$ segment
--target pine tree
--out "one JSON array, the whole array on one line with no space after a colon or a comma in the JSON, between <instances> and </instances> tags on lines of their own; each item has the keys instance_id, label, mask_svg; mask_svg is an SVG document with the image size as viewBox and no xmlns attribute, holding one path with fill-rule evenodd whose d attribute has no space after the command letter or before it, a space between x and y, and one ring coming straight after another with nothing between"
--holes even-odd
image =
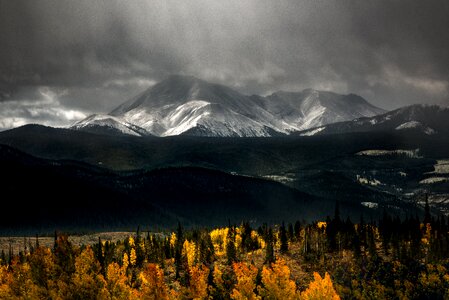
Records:
<instances>
[{"instance_id":1,"label":"pine tree","mask_svg":"<svg viewBox=\"0 0 449 300\"><path fill-rule=\"evenodd\" d=\"M1 265L6 265L6 256L4 251L2 248L0 260Z\"/></svg>"},{"instance_id":2,"label":"pine tree","mask_svg":"<svg viewBox=\"0 0 449 300\"><path fill-rule=\"evenodd\" d=\"M274 239L273 232L271 227L269 227L266 236L266 248L265 263L268 264L275 262L274 245Z\"/></svg>"},{"instance_id":3,"label":"pine tree","mask_svg":"<svg viewBox=\"0 0 449 300\"><path fill-rule=\"evenodd\" d=\"M175 253L174 257L175 259L176 273L176 277L178 280L180 276L180 272L183 268L182 255L183 242L184 244L183 230L181 225L178 221L178 227L176 237L175 249Z\"/></svg>"},{"instance_id":4,"label":"pine tree","mask_svg":"<svg viewBox=\"0 0 449 300\"><path fill-rule=\"evenodd\" d=\"M288 251L288 239L286 229L283 221L282 224L279 230L280 240L281 245L280 246L280 252L283 253L287 253Z\"/></svg>"},{"instance_id":5,"label":"pine tree","mask_svg":"<svg viewBox=\"0 0 449 300\"><path fill-rule=\"evenodd\" d=\"M235 262L237 261L237 255L235 245L235 229L231 227L228 232L226 248L227 263L230 265Z\"/></svg>"},{"instance_id":6,"label":"pine tree","mask_svg":"<svg viewBox=\"0 0 449 300\"><path fill-rule=\"evenodd\" d=\"M36 249L39 248L39 239L38 234L36 234L35 247Z\"/></svg>"},{"instance_id":7,"label":"pine tree","mask_svg":"<svg viewBox=\"0 0 449 300\"><path fill-rule=\"evenodd\" d=\"M425 224L430 223L431 223L431 219L430 208L428 200L428 196L426 193L425 198L425 214L423 223Z\"/></svg>"},{"instance_id":8,"label":"pine tree","mask_svg":"<svg viewBox=\"0 0 449 300\"><path fill-rule=\"evenodd\" d=\"M296 221L294 225L294 234L297 241L300 241L301 231L301 223L298 221Z\"/></svg>"},{"instance_id":9,"label":"pine tree","mask_svg":"<svg viewBox=\"0 0 449 300\"><path fill-rule=\"evenodd\" d=\"M290 242L294 242L295 237L294 233L294 229L292 223L289 223L288 226L287 234L290 241Z\"/></svg>"}]
</instances>

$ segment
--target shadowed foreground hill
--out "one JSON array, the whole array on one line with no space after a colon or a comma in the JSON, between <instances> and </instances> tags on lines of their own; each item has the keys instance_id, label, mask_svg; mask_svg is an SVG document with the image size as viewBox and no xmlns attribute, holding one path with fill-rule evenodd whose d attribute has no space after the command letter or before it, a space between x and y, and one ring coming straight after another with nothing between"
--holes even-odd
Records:
<instances>
[{"instance_id":1,"label":"shadowed foreground hill","mask_svg":"<svg viewBox=\"0 0 449 300\"><path fill-rule=\"evenodd\" d=\"M108 170L73 161L53 161L35 158L6 146L0 146L0 162L4 179L0 182L3 193L2 208L5 213L0 221L1 230L5 233L29 230L36 231L52 230L56 228L67 230L86 230L135 228L139 224L143 226L173 226L179 220L188 225L220 225L232 221L250 220L257 223L287 221L302 219L320 218L332 213L334 202L319 199L272 181L243 176L232 175L218 171L194 167L161 169L150 171L140 171L124 173L115 173Z\"/></svg>"}]
</instances>

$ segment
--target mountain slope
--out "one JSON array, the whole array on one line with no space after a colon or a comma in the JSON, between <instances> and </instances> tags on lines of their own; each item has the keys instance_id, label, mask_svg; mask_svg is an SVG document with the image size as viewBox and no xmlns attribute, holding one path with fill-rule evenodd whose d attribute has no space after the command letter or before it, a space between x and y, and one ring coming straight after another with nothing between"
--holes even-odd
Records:
<instances>
[{"instance_id":1,"label":"mountain slope","mask_svg":"<svg viewBox=\"0 0 449 300\"><path fill-rule=\"evenodd\" d=\"M144 136L149 134L146 130L135 125L131 124L116 117L109 115L93 114L82 120L76 123L70 127L71 129L95 133L108 134L122 134L138 136Z\"/></svg>"},{"instance_id":2,"label":"mountain slope","mask_svg":"<svg viewBox=\"0 0 449 300\"><path fill-rule=\"evenodd\" d=\"M160 136L179 135L188 131L193 132L195 128L199 128L202 136L270 136L273 131L287 134L288 125L283 127L281 123L270 113L254 103L251 98L241 94L225 86L211 83L189 76L170 76L169 78L157 84L139 96L113 110L110 114L122 118L145 129L153 134Z\"/></svg>"},{"instance_id":3,"label":"mountain slope","mask_svg":"<svg viewBox=\"0 0 449 300\"><path fill-rule=\"evenodd\" d=\"M265 107L285 122L294 124L300 130L306 129L333 123L350 120L357 118L374 116L385 112L385 111L372 105L361 97L353 94L345 95L340 95L335 93L308 89L298 93L288 92L277 92L267 97L265 101Z\"/></svg>"},{"instance_id":4,"label":"mountain slope","mask_svg":"<svg viewBox=\"0 0 449 300\"><path fill-rule=\"evenodd\" d=\"M183 135L245 137L285 135L299 130L339 121L350 120L354 118L372 116L382 112L382 110L373 106L360 97L353 95L340 95L333 93L308 90L298 93L279 92L267 97L255 96L246 96L225 86L211 83L189 76L177 76L170 77L113 110L110 115L142 128L154 135L160 136ZM81 122L88 125L91 121L86 119Z\"/></svg>"},{"instance_id":5,"label":"mountain slope","mask_svg":"<svg viewBox=\"0 0 449 300\"><path fill-rule=\"evenodd\" d=\"M379 132L394 131L418 133L429 135L439 134L448 136L449 132L449 108L442 107L434 105L414 105L405 107L380 115L368 118L361 118L350 121L337 123L310 129L299 133L299 135L315 135L336 134L356 132Z\"/></svg>"}]
</instances>

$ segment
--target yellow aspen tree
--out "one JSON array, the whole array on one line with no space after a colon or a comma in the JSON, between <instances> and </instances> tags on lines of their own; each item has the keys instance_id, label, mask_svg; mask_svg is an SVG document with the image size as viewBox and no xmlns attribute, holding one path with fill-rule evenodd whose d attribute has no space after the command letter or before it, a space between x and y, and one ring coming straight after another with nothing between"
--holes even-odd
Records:
<instances>
[{"instance_id":1,"label":"yellow aspen tree","mask_svg":"<svg viewBox=\"0 0 449 300\"><path fill-rule=\"evenodd\" d=\"M271 268L264 266L262 272L262 283L263 287L260 286L258 287L259 293L264 299L296 299L296 285L294 281L290 279L290 270L283 259L278 259L277 261L271 264Z\"/></svg>"},{"instance_id":2,"label":"yellow aspen tree","mask_svg":"<svg viewBox=\"0 0 449 300\"><path fill-rule=\"evenodd\" d=\"M7 299L12 298L10 286L11 286L12 277L11 272L8 271L8 267L6 266L0 265L0 299Z\"/></svg>"},{"instance_id":3,"label":"yellow aspen tree","mask_svg":"<svg viewBox=\"0 0 449 300\"><path fill-rule=\"evenodd\" d=\"M34 282L41 286L48 286L49 281L56 269L55 264L55 260L53 255L50 249L46 247L37 247L34 251L32 255L29 255L29 261L31 269L31 275Z\"/></svg>"},{"instance_id":4,"label":"yellow aspen tree","mask_svg":"<svg viewBox=\"0 0 449 300\"><path fill-rule=\"evenodd\" d=\"M123 256L123 266L125 270L128 268L129 264L129 258L127 253L125 252Z\"/></svg>"},{"instance_id":5,"label":"yellow aspen tree","mask_svg":"<svg viewBox=\"0 0 449 300\"><path fill-rule=\"evenodd\" d=\"M197 265L190 268L190 279L189 294L190 294L189 298L196 299L208 299L208 285L207 281L209 273L209 269L204 265L198 266Z\"/></svg>"},{"instance_id":6,"label":"yellow aspen tree","mask_svg":"<svg viewBox=\"0 0 449 300\"><path fill-rule=\"evenodd\" d=\"M130 251L129 262L131 266L135 266L136 264L137 257L136 252L134 248L133 247Z\"/></svg>"},{"instance_id":7,"label":"yellow aspen tree","mask_svg":"<svg viewBox=\"0 0 449 300\"><path fill-rule=\"evenodd\" d=\"M340 298L334 289L333 284L330 277L327 271L323 279L318 273L314 272L314 281L311 282L306 290L301 293L300 300L328 300L326 299L334 300L339 300Z\"/></svg>"},{"instance_id":8,"label":"yellow aspen tree","mask_svg":"<svg viewBox=\"0 0 449 300\"><path fill-rule=\"evenodd\" d=\"M131 236L129 236L128 241L129 244L131 248L135 247L135 241L133 237Z\"/></svg>"},{"instance_id":9,"label":"yellow aspen tree","mask_svg":"<svg viewBox=\"0 0 449 300\"><path fill-rule=\"evenodd\" d=\"M226 254L227 240L227 239L229 228L219 228L212 230L210 233L211 240L214 247L214 251L217 256L223 256Z\"/></svg>"},{"instance_id":10,"label":"yellow aspen tree","mask_svg":"<svg viewBox=\"0 0 449 300\"><path fill-rule=\"evenodd\" d=\"M72 277L73 289L71 290L72 294L75 299L103 299L108 297L108 293L106 287L106 282L104 278L100 273L101 267L99 263L95 258L92 248L88 245L75 260L75 272Z\"/></svg>"},{"instance_id":11,"label":"yellow aspen tree","mask_svg":"<svg viewBox=\"0 0 449 300\"><path fill-rule=\"evenodd\" d=\"M12 277L10 282L9 280L12 297L8 299L37 299L45 297L46 291L42 288L36 285L33 281L31 277L31 271L29 263L21 263L15 260L12 265Z\"/></svg>"},{"instance_id":12,"label":"yellow aspen tree","mask_svg":"<svg viewBox=\"0 0 449 300\"><path fill-rule=\"evenodd\" d=\"M170 237L170 245L172 248L175 247L177 239L176 233L172 232L172 233Z\"/></svg>"},{"instance_id":13,"label":"yellow aspen tree","mask_svg":"<svg viewBox=\"0 0 449 300\"><path fill-rule=\"evenodd\" d=\"M126 268L120 267L117 263L113 262L114 263L109 264L107 270L106 278L107 286L108 292L109 290L110 299L114 300L125 299L132 299L132 288L128 284L128 278L126 274Z\"/></svg>"},{"instance_id":14,"label":"yellow aspen tree","mask_svg":"<svg viewBox=\"0 0 449 300\"><path fill-rule=\"evenodd\" d=\"M196 246L194 242L193 241L191 242L187 240L185 240L183 244L182 254L187 258L187 261L189 268L192 267L195 262L196 252Z\"/></svg>"},{"instance_id":15,"label":"yellow aspen tree","mask_svg":"<svg viewBox=\"0 0 449 300\"><path fill-rule=\"evenodd\" d=\"M140 273L139 278L141 281L141 299L161 300L170 299L171 294L168 287L164 280L164 276L163 271L157 264L149 263L142 273Z\"/></svg>"},{"instance_id":16,"label":"yellow aspen tree","mask_svg":"<svg viewBox=\"0 0 449 300\"><path fill-rule=\"evenodd\" d=\"M237 281L237 282L231 294L231 299L238 300L253 300L260 299L262 298L255 293L256 287L256 283L255 283L258 271L257 267L253 265L248 265L242 262L232 264L233 268Z\"/></svg>"}]
</instances>

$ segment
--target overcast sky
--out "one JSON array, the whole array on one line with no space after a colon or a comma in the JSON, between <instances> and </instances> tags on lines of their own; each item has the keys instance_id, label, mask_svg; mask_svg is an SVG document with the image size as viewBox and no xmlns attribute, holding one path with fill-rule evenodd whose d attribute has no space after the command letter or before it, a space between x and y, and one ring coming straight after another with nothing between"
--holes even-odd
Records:
<instances>
[{"instance_id":1,"label":"overcast sky","mask_svg":"<svg viewBox=\"0 0 449 300\"><path fill-rule=\"evenodd\" d=\"M92 112L108 112L116 106L171 74L184 74L227 85L247 94L267 94L279 90L298 91L309 88L359 94L375 105L388 109L416 103L435 103L449 106L449 1L417 0L388 0L368 1L352 0L266 1L262 0L120 1L69 0L40 1L0 0L0 130L32 122L56 126L68 125Z\"/></svg>"}]
</instances>

